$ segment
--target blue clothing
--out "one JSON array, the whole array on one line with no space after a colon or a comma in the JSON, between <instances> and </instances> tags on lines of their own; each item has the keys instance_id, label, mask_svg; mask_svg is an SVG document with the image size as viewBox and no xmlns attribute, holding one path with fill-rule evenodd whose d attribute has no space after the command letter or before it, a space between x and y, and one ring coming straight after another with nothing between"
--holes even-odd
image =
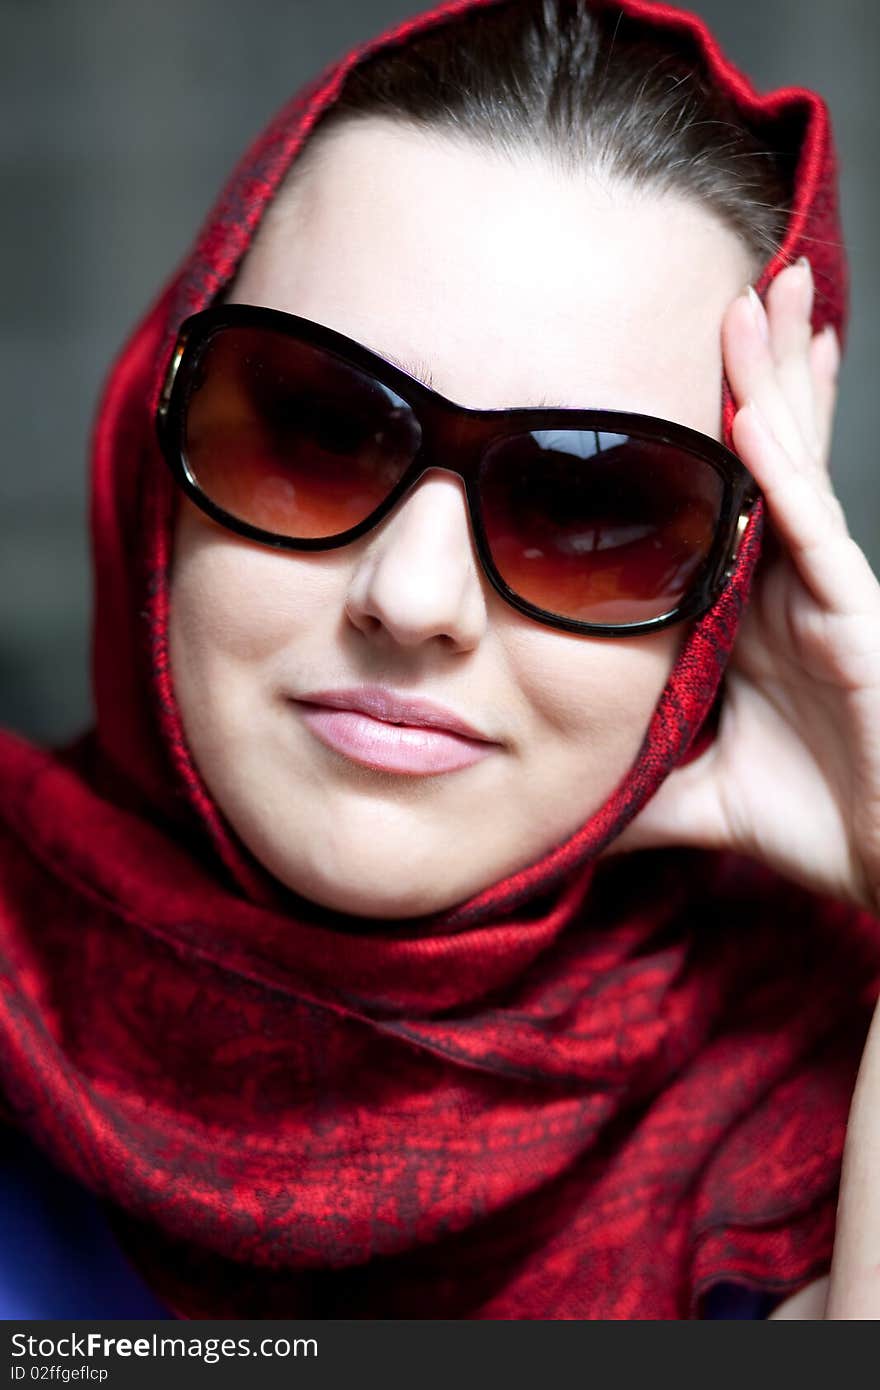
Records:
<instances>
[{"instance_id":1,"label":"blue clothing","mask_svg":"<svg viewBox=\"0 0 880 1390\"><path fill-rule=\"evenodd\" d=\"M97 1199L73 1179L60 1172L25 1135L0 1124L0 1319L174 1318L174 1314L157 1299L124 1254Z\"/></svg>"},{"instance_id":2,"label":"blue clothing","mask_svg":"<svg viewBox=\"0 0 880 1390\"><path fill-rule=\"evenodd\" d=\"M18 1131L0 1126L0 1319L109 1318L169 1319L175 1317L150 1290L123 1253L96 1198L74 1180L56 1169L35 1145ZM713 1319L764 1319L779 1298L729 1283L714 1286L707 1296L704 1316Z\"/></svg>"},{"instance_id":3,"label":"blue clothing","mask_svg":"<svg viewBox=\"0 0 880 1390\"><path fill-rule=\"evenodd\" d=\"M703 1315L705 1319L766 1319L770 1313L782 1300L780 1295L751 1289L745 1286L732 1283L720 1283L713 1286L708 1292L704 1300Z\"/></svg>"}]
</instances>

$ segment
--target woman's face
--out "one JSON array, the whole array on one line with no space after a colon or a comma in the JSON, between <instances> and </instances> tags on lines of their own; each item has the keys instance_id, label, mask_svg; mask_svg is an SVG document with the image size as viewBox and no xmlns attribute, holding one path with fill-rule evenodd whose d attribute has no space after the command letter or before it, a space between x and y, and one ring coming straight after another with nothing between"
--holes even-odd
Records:
<instances>
[{"instance_id":1,"label":"woman's face","mask_svg":"<svg viewBox=\"0 0 880 1390\"><path fill-rule=\"evenodd\" d=\"M536 859L574 831L606 801L632 764L686 631L680 626L634 640L590 638L543 627L504 604L479 569L460 479L439 469L427 474L375 531L346 547L322 553L279 553L228 533L183 500L175 537L170 633L173 680L187 739L207 786L242 841L280 881L317 903L356 914L388 920L447 908ZM570 179L539 160L504 161L476 148L375 120L340 130L299 184L269 212L232 288L230 300L277 308L318 321L424 372L443 395L470 407L549 405L630 410L658 415L719 437L723 310L751 277L748 253L734 235L694 203L589 176ZM389 770L363 751L377 730L367 716L320 711L303 697L367 685L444 705L489 740L462 752L463 765L439 771Z\"/></svg>"}]
</instances>

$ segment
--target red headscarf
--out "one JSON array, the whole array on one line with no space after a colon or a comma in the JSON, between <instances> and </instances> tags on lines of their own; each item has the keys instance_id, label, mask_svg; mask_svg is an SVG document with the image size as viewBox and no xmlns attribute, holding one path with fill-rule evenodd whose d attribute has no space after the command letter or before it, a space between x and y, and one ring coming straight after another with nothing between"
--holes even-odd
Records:
<instances>
[{"instance_id":1,"label":"red headscarf","mask_svg":"<svg viewBox=\"0 0 880 1390\"><path fill-rule=\"evenodd\" d=\"M761 506L747 529L732 583L688 636L629 775L589 822L546 856L449 911L384 927L317 907L280 886L244 849L209 796L185 744L167 658L168 570L175 488L155 442L152 414L178 324L228 285L277 186L314 123L359 58L493 0L442 5L352 52L296 96L239 164L189 256L139 325L112 370L95 425L93 467L96 728L67 749L42 751L9 734L0 739L0 1092L6 1117L105 1201L121 1239L159 1293L186 1315L504 1318L680 1318L700 1315L702 1293L721 1280L790 1292L829 1268L845 1118L880 966L875 920L795 888L743 858L682 849L596 860L705 733L761 549ZM827 108L812 92L790 89L759 98L695 17L663 6L629 0L617 6L704 60L715 80L767 134L798 146L796 199L784 245L758 287L804 250L816 272L814 326L844 324L846 289ZM724 385L726 442L734 409Z\"/></svg>"}]
</instances>

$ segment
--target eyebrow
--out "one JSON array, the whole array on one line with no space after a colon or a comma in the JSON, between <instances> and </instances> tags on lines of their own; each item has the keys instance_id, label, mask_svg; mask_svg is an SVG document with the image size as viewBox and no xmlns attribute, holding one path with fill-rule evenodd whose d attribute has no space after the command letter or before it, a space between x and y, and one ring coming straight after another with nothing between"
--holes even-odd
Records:
<instances>
[{"instance_id":1,"label":"eyebrow","mask_svg":"<svg viewBox=\"0 0 880 1390\"><path fill-rule=\"evenodd\" d=\"M436 389L436 380L430 367L424 359L420 358L407 359L393 354L387 350L371 345L370 350L407 373L429 389ZM569 403L556 401L547 395L522 408L535 409L576 409Z\"/></svg>"},{"instance_id":2,"label":"eyebrow","mask_svg":"<svg viewBox=\"0 0 880 1390\"><path fill-rule=\"evenodd\" d=\"M429 389L435 389L435 380L432 370L424 360L417 358L410 361L404 358L396 356L387 350L377 346L370 346L370 350L380 357L404 371Z\"/></svg>"}]
</instances>

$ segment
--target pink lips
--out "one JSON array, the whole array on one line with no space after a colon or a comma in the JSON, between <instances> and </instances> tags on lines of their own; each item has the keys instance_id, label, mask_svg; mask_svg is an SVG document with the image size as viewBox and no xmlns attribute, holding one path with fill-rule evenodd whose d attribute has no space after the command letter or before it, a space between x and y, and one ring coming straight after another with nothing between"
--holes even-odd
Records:
<instances>
[{"instance_id":1,"label":"pink lips","mask_svg":"<svg viewBox=\"0 0 880 1390\"><path fill-rule=\"evenodd\" d=\"M398 695L383 687L365 687L315 692L297 699L306 726L325 744L362 765L383 771L414 775L433 774L461 769L486 757L492 748L499 746L450 710L418 697Z\"/></svg>"}]
</instances>

